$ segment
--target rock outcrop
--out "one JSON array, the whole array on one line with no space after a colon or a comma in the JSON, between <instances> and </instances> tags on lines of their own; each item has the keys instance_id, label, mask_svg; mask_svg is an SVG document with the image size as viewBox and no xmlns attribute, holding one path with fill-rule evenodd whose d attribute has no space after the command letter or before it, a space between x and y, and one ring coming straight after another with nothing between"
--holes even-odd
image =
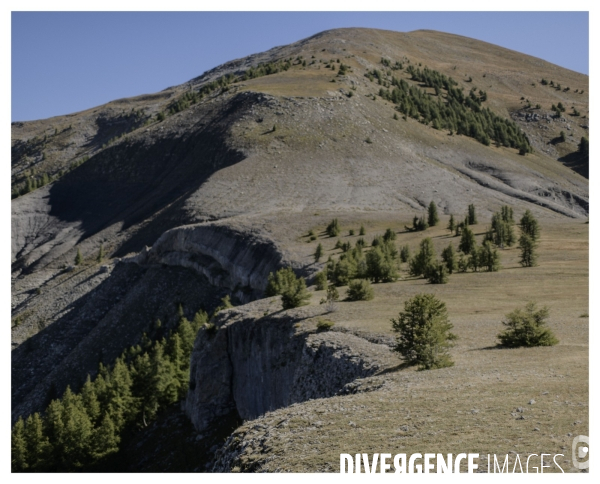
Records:
<instances>
[{"instance_id":1,"label":"rock outcrop","mask_svg":"<svg viewBox=\"0 0 600 484\"><path fill-rule=\"evenodd\" d=\"M269 273L274 272L286 265L298 265L289 260L273 241L264 235L237 230L225 224L207 223L179 227L165 232L150 249L144 250L132 260L142 265L151 265L162 264L189 268L206 277L213 285L229 289L239 301L248 302L261 296L266 286Z\"/></svg>"},{"instance_id":2,"label":"rock outcrop","mask_svg":"<svg viewBox=\"0 0 600 484\"><path fill-rule=\"evenodd\" d=\"M197 336L191 362L190 389L186 402L186 413L200 433L217 419L236 411L243 420L253 419L269 411L307 400L332 396L346 391L345 386L354 380L372 375L392 364L389 346L370 342L353 334L334 331L317 332L310 318L321 310L313 307L273 312L273 303L279 308L277 297L260 301L221 313L216 321L216 327L213 331L201 330Z\"/></svg>"}]
</instances>

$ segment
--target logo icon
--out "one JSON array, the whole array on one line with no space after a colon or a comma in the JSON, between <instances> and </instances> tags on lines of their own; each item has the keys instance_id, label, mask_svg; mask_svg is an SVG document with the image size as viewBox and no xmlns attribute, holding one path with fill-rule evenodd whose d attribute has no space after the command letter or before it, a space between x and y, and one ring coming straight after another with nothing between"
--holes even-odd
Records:
<instances>
[{"instance_id":1,"label":"logo icon","mask_svg":"<svg viewBox=\"0 0 600 484\"><path fill-rule=\"evenodd\" d=\"M572 445L572 458L573 466L578 469L589 469L589 436L579 435L574 438Z\"/></svg>"}]
</instances>

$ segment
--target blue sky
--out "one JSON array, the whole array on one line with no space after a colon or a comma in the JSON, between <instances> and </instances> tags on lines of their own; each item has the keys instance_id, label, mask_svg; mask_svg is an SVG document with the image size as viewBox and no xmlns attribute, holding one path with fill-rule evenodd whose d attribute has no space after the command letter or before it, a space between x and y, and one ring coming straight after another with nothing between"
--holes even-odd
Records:
<instances>
[{"instance_id":1,"label":"blue sky","mask_svg":"<svg viewBox=\"0 0 600 484\"><path fill-rule=\"evenodd\" d=\"M431 29L458 34L482 40L532 55L573 70L588 74L589 38L588 16L587 12L12 12L12 66L12 121L34 120L79 111L120 98L158 91L186 81L226 61L299 40L324 30L341 27L371 27L405 32L420 29Z\"/></svg>"}]
</instances>

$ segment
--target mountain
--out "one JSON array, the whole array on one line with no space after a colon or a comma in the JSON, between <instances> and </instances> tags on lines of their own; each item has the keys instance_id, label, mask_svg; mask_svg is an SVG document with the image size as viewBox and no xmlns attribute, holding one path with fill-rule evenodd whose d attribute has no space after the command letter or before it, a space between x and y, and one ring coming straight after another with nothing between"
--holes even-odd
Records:
<instances>
[{"instance_id":1,"label":"mountain","mask_svg":"<svg viewBox=\"0 0 600 484\"><path fill-rule=\"evenodd\" d=\"M383 379L369 386L368 379L395 366L389 361L389 320L401 307L390 299L430 288L409 279L377 286L375 302L364 303L370 311L339 309L333 318L339 331L311 334L320 307L318 290L307 308L267 317L280 299L262 299L269 273L288 265L310 282L323 265L312 258L317 244L305 235L312 230L326 247L326 255L338 256L332 241L320 232L335 217L346 230L365 225L368 239L393 226L402 242L416 247L422 234L402 230L434 202L445 226L451 214L461 220L470 204L476 205L480 224L476 233L480 240L493 213L510 204L518 218L528 209L542 225L541 264L522 276L516 248L502 250L503 268L496 279L477 273L461 275L464 285L445 295L484 312L484 329L473 330L473 312L454 306L462 339L461 356L477 347L479 364L493 371L472 330L493 338L493 326L528 293L555 307L561 316L587 305L587 217L590 209L586 157L578 151L582 138L588 138L589 77L526 55L472 39L434 31L396 32L367 29L336 29L219 66L186 83L157 93L119 100L82 112L37 121L12 123L12 420L41 410L69 386L77 390L102 362L109 365L128 347L138 344L144 333L159 337L176 328L182 311L190 320L200 308L212 312L227 293L241 307L215 319L219 330L213 352L192 355L192 376L201 374L218 406L205 408L206 395L190 389L185 411L199 433L213 421L204 416L214 411L233 420L274 419L269 412L304 412L291 404L324 397L327 409L344 407L345 394L391 391L398 400L403 378L418 379L418 374ZM286 470L264 462L250 465L230 438L213 462L215 469ZM253 383L268 375L279 383L274 387L247 388L239 383L244 368L256 364L263 369L243 376ZM429 229L438 253L448 241L447 231L436 227ZM330 369L335 378L323 377L323 386L307 375L315 365ZM288 371L265 373L275 359L291 358ZM464 366L450 382L452 389L467 388ZM322 462L296 467L286 460L292 470L327 470ZM519 358L496 356L504 373ZM555 274L572 281L568 291L557 290ZM581 327L576 325L572 343L586 348ZM296 330L301 333L291 348L281 342ZM193 368L199 361L210 362L215 373ZM540 354L531 367L540 372L545 356ZM319 404L309 402L311 418L317 419ZM555 365L567 359L560 344ZM571 251L569 267L558 249ZM332 355L355 363L340 367ZM263 314L266 323L246 333ZM323 422L340 430L348 422ZM469 299L468 290L482 299L480 304ZM244 426L244 436L252 435L251 423ZM305 382L301 390L293 390L300 377ZM517 380L525 395L528 382Z\"/></svg>"}]
</instances>

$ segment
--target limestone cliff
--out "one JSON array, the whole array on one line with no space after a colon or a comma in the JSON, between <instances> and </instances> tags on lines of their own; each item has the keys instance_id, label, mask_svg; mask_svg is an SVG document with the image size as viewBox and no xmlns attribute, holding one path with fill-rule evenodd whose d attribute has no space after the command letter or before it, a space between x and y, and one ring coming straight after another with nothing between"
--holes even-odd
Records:
<instances>
[{"instance_id":1,"label":"limestone cliff","mask_svg":"<svg viewBox=\"0 0 600 484\"><path fill-rule=\"evenodd\" d=\"M212 331L201 330L197 337L191 361L190 388L186 402L186 411L197 430L201 432L217 419L236 411L243 420L252 419L272 410L311 399L329 397L341 392L349 382L372 375L393 363L389 346L370 342L352 334L334 331L318 332L313 318L323 311L318 306L278 312L280 305L277 297L262 300L221 313L216 320L216 329Z\"/></svg>"}]
</instances>

